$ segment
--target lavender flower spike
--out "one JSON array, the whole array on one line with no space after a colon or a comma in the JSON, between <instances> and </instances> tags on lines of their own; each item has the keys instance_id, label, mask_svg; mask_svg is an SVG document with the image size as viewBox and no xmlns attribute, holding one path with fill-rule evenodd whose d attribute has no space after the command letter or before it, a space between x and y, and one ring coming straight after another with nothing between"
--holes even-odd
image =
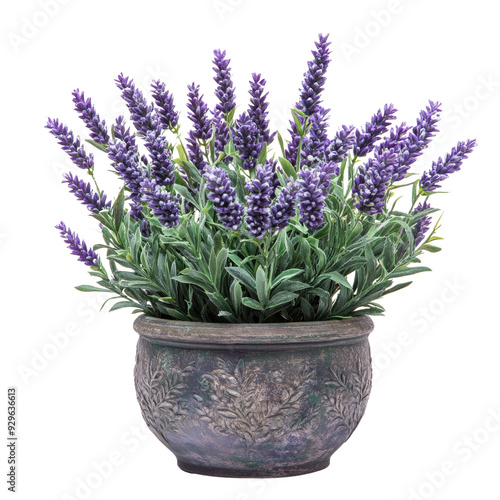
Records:
<instances>
[{"instance_id":1,"label":"lavender flower spike","mask_svg":"<svg viewBox=\"0 0 500 500\"><path fill-rule=\"evenodd\" d=\"M90 131L90 137L97 142L104 145L108 144L110 139L107 129L105 121L100 119L99 115L96 112L90 98L85 99L84 92L80 92L78 88L72 92L73 97L73 101L75 105L75 109Z\"/></svg>"},{"instance_id":2,"label":"lavender flower spike","mask_svg":"<svg viewBox=\"0 0 500 500\"><path fill-rule=\"evenodd\" d=\"M153 105L148 103L140 90L136 88L133 80L120 74L115 81L116 81L117 86L122 92L122 97L125 101L130 112L132 121L138 132L145 136L146 136L148 132L154 130L156 127L156 118Z\"/></svg>"},{"instance_id":3,"label":"lavender flower spike","mask_svg":"<svg viewBox=\"0 0 500 500\"><path fill-rule=\"evenodd\" d=\"M419 245L423 241L424 237L430 226L432 220L431 216L425 216L417 221L413 229L413 233L415 241L415 247ZM423 204L421 203L414 209L413 214L414 215L432 207L425 201Z\"/></svg>"},{"instance_id":4,"label":"lavender flower spike","mask_svg":"<svg viewBox=\"0 0 500 500\"><path fill-rule=\"evenodd\" d=\"M297 185L293 182L282 188L278 196L277 202L270 208L271 227L276 230L284 229L289 223L290 219L296 215L295 208L297 196Z\"/></svg>"},{"instance_id":5,"label":"lavender flower spike","mask_svg":"<svg viewBox=\"0 0 500 500\"><path fill-rule=\"evenodd\" d=\"M429 101L429 106L424 110L420 112L420 116L417 120L417 125L412 128L404 141L399 144L397 148L398 154L398 161L396 165L393 180L394 182L402 180L406 175L410 167L417 159L427 147L438 130L436 125L440 118L439 114L441 111L440 107L441 103L437 102Z\"/></svg>"},{"instance_id":6,"label":"lavender flower spike","mask_svg":"<svg viewBox=\"0 0 500 500\"><path fill-rule=\"evenodd\" d=\"M476 140L469 140L466 142L459 142L456 147L451 150L451 152L446 155L445 159L439 158L437 162L433 162L431 169L423 174L420 181L420 189L424 192L431 192L442 186L438 183L443 181L452 173L460 170L460 168L463 162L473 150L476 145Z\"/></svg>"},{"instance_id":7,"label":"lavender flower spike","mask_svg":"<svg viewBox=\"0 0 500 500\"><path fill-rule=\"evenodd\" d=\"M248 207L246 219L246 223L250 233L253 237L262 238L266 232L270 227L270 220L269 207L274 189L273 182L273 178L274 172L272 163L268 162L264 165L260 165L256 167L256 177L244 186L249 190L250 194L245 197Z\"/></svg>"},{"instance_id":8,"label":"lavender flower spike","mask_svg":"<svg viewBox=\"0 0 500 500\"><path fill-rule=\"evenodd\" d=\"M166 85L158 79L151 84L153 97L157 106L157 113L162 126L165 130L169 129L175 132L177 129L179 118L179 113L175 111L175 108L173 100L173 96L170 92L166 90Z\"/></svg>"},{"instance_id":9,"label":"lavender flower spike","mask_svg":"<svg viewBox=\"0 0 500 500\"><path fill-rule=\"evenodd\" d=\"M86 205L89 210L94 213L98 213L103 210L111 206L111 202L106 200L107 196L103 193L99 194L94 192L93 191L89 183L87 183L70 173L65 173L63 183L67 183L70 190L82 204Z\"/></svg>"},{"instance_id":10,"label":"lavender flower spike","mask_svg":"<svg viewBox=\"0 0 500 500\"><path fill-rule=\"evenodd\" d=\"M370 153L374 148L381 135L387 132L390 122L396 118L395 114L397 111L392 104L386 105L385 105L383 110L380 110L372 117L370 122L367 122L363 130L357 129L355 132L355 140L354 155L358 157L363 157Z\"/></svg>"},{"instance_id":11,"label":"lavender flower spike","mask_svg":"<svg viewBox=\"0 0 500 500\"><path fill-rule=\"evenodd\" d=\"M141 186L142 201L146 202L153 215L159 218L160 222L167 227L173 227L179 225L180 207L180 199L171 193L166 191L165 188L150 180L144 180Z\"/></svg>"},{"instance_id":12,"label":"lavender flower spike","mask_svg":"<svg viewBox=\"0 0 500 500\"><path fill-rule=\"evenodd\" d=\"M115 141L111 141L107 148L108 156L112 162L113 167L124 181L131 194L130 198L132 202L131 215L134 219L139 220L143 218L140 196L141 183L149 177L148 171L141 166L139 159L139 152L134 138L129 129L126 129L123 121L123 117L119 117L116 121L115 126Z\"/></svg>"},{"instance_id":13,"label":"lavender flower spike","mask_svg":"<svg viewBox=\"0 0 500 500\"><path fill-rule=\"evenodd\" d=\"M316 169L318 175L320 180L320 185L323 191L323 195L326 197L329 192L331 182L331 178L335 175L338 175L338 167L335 163L331 162L321 162Z\"/></svg>"},{"instance_id":14,"label":"lavender flower spike","mask_svg":"<svg viewBox=\"0 0 500 500\"><path fill-rule=\"evenodd\" d=\"M336 133L333 139L328 144L325 149L325 157L327 161L339 164L347 157L348 153L353 147L355 140L354 132L355 128L354 126L347 126L343 125ZM339 168L337 166L336 176L339 172Z\"/></svg>"},{"instance_id":15,"label":"lavender flower spike","mask_svg":"<svg viewBox=\"0 0 500 500\"><path fill-rule=\"evenodd\" d=\"M203 175L207 182L205 187L209 193L208 197L213 203L214 208L218 215L220 223L225 227L237 231L242 222L244 207L235 201L236 190L231 185L229 175L222 169L218 167L205 168Z\"/></svg>"},{"instance_id":16,"label":"lavender flower spike","mask_svg":"<svg viewBox=\"0 0 500 500\"><path fill-rule=\"evenodd\" d=\"M231 60L226 58L226 51L214 50L214 58L213 62L216 75L214 78L217 84L217 88L215 92L219 102L216 106L216 110L219 110L221 113L226 114L230 113L235 106L235 91L230 72L231 68L229 66Z\"/></svg>"},{"instance_id":17,"label":"lavender flower spike","mask_svg":"<svg viewBox=\"0 0 500 500\"><path fill-rule=\"evenodd\" d=\"M156 129L147 133L145 144L151 157L151 173L153 178L160 184L164 186L168 186L174 184L175 174L175 168L168 142L166 138L162 133L161 127L158 124Z\"/></svg>"},{"instance_id":18,"label":"lavender flower spike","mask_svg":"<svg viewBox=\"0 0 500 500\"><path fill-rule=\"evenodd\" d=\"M313 60L308 62L308 70L304 75L304 79L302 83L302 88L300 92L300 99L295 108L311 117L319 111L322 93L326 79L325 75L330 61L330 52L328 38L329 35L324 36L320 34L319 41L315 43L317 50L312 52L313 56ZM300 138L294 121L291 121L291 137L286 154L287 159L294 165L297 160L297 154ZM322 127L321 120L317 120L319 126Z\"/></svg>"},{"instance_id":19,"label":"lavender flower spike","mask_svg":"<svg viewBox=\"0 0 500 500\"><path fill-rule=\"evenodd\" d=\"M243 164L243 168L249 170L254 169L264 144L260 139L261 137L257 126L245 112L238 119L235 125L233 141L235 146L238 151Z\"/></svg>"},{"instance_id":20,"label":"lavender flower spike","mask_svg":"<svg viewBox=\"0 0 500 500\"><path fill-rule=\"evenodd\" d=\"M230 134L225 117L236 107L234 86L231 77L230 59L226 58L226 51L215 50L213 62L214 66L213 68L216 74L214 78L217 84L215 94L218 100L218 102L213 113L214 117L213 121L215 128L215 147L217 155L223 152L225 147L230 141Z\"/></svg>"},{"instance_id":21,"label":"lavender flower spike","mask_svg":"<svg viewBox=\"0 0 500 500\"><path fill-rule=\"evenodd\" d=\"M200 146L199 145L194 133L192 129L188 134L188 137L186 141L187 145L187 149L189 152L189 156L191 161L198 169L202 173L208 164L205 160Z\"/></svg>"},{"instance_id":22,"label":"lavender flower spike","mask_svg":"<svg viewBox=\"0 0 500 500\"><path fill-rule=\"evenodd\" d=\"M320 176L313 170L307 169L303 169L298 173L299 177L298 184L299 188L297 196L299 204L300 220L309 230L314 231L320 229L324 222L324 216L325 198L324 189L321 183Z\"/></svg>"},{"instance_id":23,"label":"lavender flower spike","mask_svg":"<svg viewBox=\"0 0 500 500\"><path fill-rule=\"evenodd\" d=\"M80 168L89 170L93 168L94 164L94 158L92 154L87 154L87 153L81 143L79 138L74 138L73 132L68 129L64 124L60 123L58 119L51 119L49 118L46 126L50 131L50 132L58 141L59 145L61 145L63 150L68 153L73 163Z\"/></svg>"},{"instance_id":24,"label":"lavender flower spike","mask_svg":"<svg viewBox=\"0 0 500 500\"><path fill-rule=\"evenodd\" d=\"M385 196L387 188L393 175L396 156L393 150L387 150L379 154L377 152L374 158L370 158L364 167L360 167L358 175L355 179L352 191L355 198L355 205L359 211L373 215L378 213L382 213L385 205Z\"/></svg>"},{"instance_id":25,"label":"lavender flower spike","mask_svg":"<svg viewBox=\"0 0 500 500\"><path fill-rule=\"evenodd\" d=\"M211 121L208 117L208 108L203 99L203 95L200 97L200 86L193 83L188 86L188 108L190 112L188 115L193 124L193 137L199 141L205 142L209 141L212 135L212 125Z\"/></svg>"},{"instance_id":26,"label":"lavender flower spike","mask_svg":"<svg viewBox=\"0 0 500 500\"><path fill-rule=\"evenodd\" d=\"M327 116L330 110L319 107L319 110L310 118L311 128L309 137L305 138L303 144L302 155L305 159L305 164L311 166L319 162L319 159L325 156L327 146L329 145L326 128L328 127Z\"/></svg>"},{"instance_id":27,"label":"lavender flower spike","mask_svg":"<svg viewBox=\"0 0 500 500\"><path fill-rule=\"evenodd\" d=\"M85 263L85 265L97 267L99 264L99 257L92 249L87 247L85 241L81 240L77 234L65 226L64 222L59 222L61 223L54 227L60 231L62 237L73 255L78 256L78 260Z\"/></svg>"},{"instance_id":28,"label":"lavender flower spike","mask_svg":"<svg viewBox=\"0 0 500 500\"><path fill-rule=\"evenodd\" d=\"M250 82L251 88L249 92L251 96L248 114L250 118L256 125L260 134L260 141L269 144L272 142L277 132L270 134L269 128L268 111L267 111L269 104L266 99L269 93L264 94L266 81L260 74L253 73Z\"/></svg>"}]
</instances>

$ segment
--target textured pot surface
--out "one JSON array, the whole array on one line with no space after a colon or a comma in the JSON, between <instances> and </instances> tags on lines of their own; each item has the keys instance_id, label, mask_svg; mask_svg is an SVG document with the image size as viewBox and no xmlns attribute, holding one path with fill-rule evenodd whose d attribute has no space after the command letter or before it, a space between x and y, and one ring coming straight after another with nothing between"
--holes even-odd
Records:
<instances>
[{"instance_id":1,"label":"textured pot surface","mask_svg":"<svg viewBox=\"0 0 500 500\"><path fill-rule=\"evenodd\" d=\"M371 387L371 362L368 336L374 327L371 318L362 317L322 322L270 324L216 324L177 322L142 316L133 323L139 335L135 372L136 389L143 416L149 428L177 457L179 466L188 472L229 477L277 477L308 473L327 467L331 456L351 435L364 413Z\"/></svg>"}]
</instances>

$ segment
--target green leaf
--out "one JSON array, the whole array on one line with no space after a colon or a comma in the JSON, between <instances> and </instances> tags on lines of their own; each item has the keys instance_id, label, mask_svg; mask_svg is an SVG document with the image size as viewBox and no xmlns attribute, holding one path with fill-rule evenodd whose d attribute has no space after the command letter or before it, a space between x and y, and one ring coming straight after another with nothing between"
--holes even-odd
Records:
<instances>
[{"instance_id":1,"label":"green leaf","mask_svg":"<svg viewBox=\"0 0 500 500\"><path fill-rule=\"evenodd\" d=\"M255 300L248 297L243 297L242 301L243 305L255 310L261 311L264 309L263 308L260 303Z\"/></svg>"},{"instance_id":2,"label":"green leaf","mask_svg":"<svg viewBox=\"0 0 500 500\"><path fill-rule=\"evenodd\" d=\"M239 316L241 310L242 298L242 288L240 284L237 280L233 280L233 282L230 288L230 295L234 310L236 315Z\"/></svg>"},{"instance_id":3,"label":"green leaf","mask_svg":"<svg viewBox=\"0 0 500 500\"><path fill-rule=\"evenodd\" d=\"M277 133L278 141L280 146L281 152L283 157L285 157L285 151L284 142L282 137L280 133L278 131Z\"/></svg>"},{"instance_id":4,"label":"green leaf","mask_svg":"<svg viewBox=\"0 0 500 500\"><path fill-rule=\"evenodd\" d=\"M386 290L383 295L386 295L397 291L407 287L408 286L414 282L409 281L411 282L406 282L398 284Z\"/></svg>"},{"instance_id":5,"label":"green leaf","mask_svg":"<svg viewBox=\"0 0 500 500\"><path fill-rule=\"evenodd\" d=\"M287 269L277 276L272 282L269 289L273 289L280 284L283 280L287 280L304 272L302 269Z\"/></svg>"},{"instance_id":6,"label":"green leaf","mask_svg":"<svg viewBox=\"0 0 500 500\"><path fill-rule=\"evenodd\" d=\"M392 271L389 276L391 279L415 274L422 272L432 271L431 270L431 269L427 267L422 266L418 266L416 267L408 268L403 268L399 270Z\"/></svg>"},{"instance_id":7,"label":"green leaf","mask_svg":"<svg viewBox=\"0 0 500 500\"><path fill-rule=\"evenodd\" d=\"M267 157L267 143L264 143L261 152L257 161L256 165L264 165L265 162Z\"/></svg>"},{"instance_id":8,"label":"green leaf","mask_svg":"<svg viewBox=\"0 0 500 500\"><path fill-rule=\"evenodd\" d=\"M263 306L265 308L267 304L268 300L268 281L266 273L260 265L256 273L256 286L257 294L259 301Z\"/></svg>"},{"instance_id":9,"label":"green leaf","mask_svg":"<svg viewBox=\"0 0 500 500\"><path fill-rule=\"evenodd\" d=\"M235 267L225 267L226 271L234 278L237 280L251 291L256 292L256 282L254 278L245 270L241 268Z\"/></svg>"},{"instance_id":10,"label":"green leaf","mask_svg":"<svg viewBox=\"0 0 500 500\"><path fill-rule=\"evenodd\" d=\"M76 286L75 289L82 292L105 292L112 293L112 291L107 289L93 286L89 285L79 285L81 286Z\"/></svg>"},{"instance_id":11,"label":"green leaf","mask_svg":"<svg viewBox=\"0 0 500 500\"><path fill-rule=\"evenodd\" d=\"M181 185L187 188L188 188L188 184L186 182L182 177L177 169L175 171L175 183L179 185Z\"/></svg>"},{"instance_id":12,"label":"green leaf","mask_svg":"<svg viewBox=\"0 0 500 500\"><path fill-rule=\"evenodd\" d=\"M116 303L110 308L109 312L110 312L124 308L129 307L141 307L140 304L134 303L136 302L126 301L121 301Z\"/></svg>"},{"instance_id":13,"label":"green leaf","mask_svg":"<svg viewBox=\"0 0 500 500\"><path fill-rule=\"evenodd\" d=\"M351 290L352 290L352 286L350 284L344 276L338 272L330 272L321 275L316 279L315 284L318 285L323 281L327 279L338 283L338 284L343 286Z\"/></svg>"},{"instance_id":14,"label":"green leaf","mask_svg":"<svg viewBox=\"0 0 500 500\"><path fill-rule=\"evenodd\" d=\"M278 159L286 175L287 175L295 180L298 178L297 172L296 171L292 164L285 158L281 157L278 158Z\"/></svg>"},{"instance_id":15,"label":"green leaf","mask_svg":"<svg viewBox=\"0 0 500 500\"><path fill-rule=\"evenodd\" d=\"M274 291L275 294L279 292L294 292L299 291L310 288L312 286L303 282L292 280L287 280L278 285Z\"/></svg>"},{"instance_id":16,"label":"green leaf","mask_svg":"<svg viewBox=\"0 0 500 500\"><path fill-rule=\"evenodd\" d=\"M184 199L188 201L193 205L199 210L201 211L201 210L198 203L193 196L192 196L187 187L178 184L174 184L174 190L181 195Z\"/></svg>"},{"instance_id":17,"label":"green leaf","mask_svg":"<svg viewBox=\"0 0 500 500\"><path fill-rule=\"evenodd\" d=\"M103 152L106 152L106 148L105 145L91 139L86 139L85 141L93 146Z\"/></svg>"},{"instance_id":18,"label":"green leaf","mask_svg":"<svg viewBox=\"0 0 500 500\"><path fill-rule=\"evenodd\" d=\"M272 296L267 305L268 309L274 308L290 302L296 299L299 295L291 292L283 291L284 292L279 292Z\"/></svg>"},{"instance_id":19,"label":"green leaf","mask_svg":"<svg viewBox=\"0 0 500 500\"><path fill-rule=\"evenodd\" d=\"M292 109L292 116L295 123L298 134L301 136L303 135L303 129L302 124L299 118L299 114L303 114L302 113L295 109Z\"/></svg>"},{"instance_id":20,"label":"green leaf","mask_svg":"<svg viewBox=\"0 0 500 500\"><path fill-rule=\"evenodd\" d=\"M420 246L420 248L421 250L425 250L430 252L432 253L436 253L441 251L442 249L439 247L427 244Z\"/></svg>"},{"instance_id":21,"label":"green leaf","mask_svg":"<svg viewBox=\"0 0 500 500\"><path fill-rule=\"evenodd\" d=\"M116 231L118 231L121 225L123 218L124 213L125 191L125 186L123 186L118 195L114 203L112 208L112 212L114 217L114 223Z\"/></svg>"},{"instance_id":22,"label":"green leaf","mask_svg":"<svg viewBox=\"0 0 500 500\"><path fill-rule=\"evenodd\" d=\"M382 262L386 270L390 271L394 267L395 253L396 248L393 239L389 237L385 241L382 253Z\"/></svg>"},{"instance_id":23,"label":"green leaf","mask_svg":"<svg viewBox=\"0 0 500 500\"><path fill-rule=\"evenodd\" d=\"M221 287L222 272L225 265L227 261L228 255L228 251L225 247L218 252L216 260L216 270L215 275L213 279L216 289L220 289Z\"/></svg>"}]
</instances>

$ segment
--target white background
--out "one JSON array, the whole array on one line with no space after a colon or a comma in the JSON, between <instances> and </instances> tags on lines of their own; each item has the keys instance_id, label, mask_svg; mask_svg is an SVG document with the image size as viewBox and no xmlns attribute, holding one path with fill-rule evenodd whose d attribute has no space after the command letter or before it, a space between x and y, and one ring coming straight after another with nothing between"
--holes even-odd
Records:
<instances>
[{"instance_id":1,"label":"white background","mask_svg":"<svg viewBox=\"0 0 500 500\"><path fill-rule=\"evenodd\" d=\"M468 2L448 0L279 1L249 0L141 1L47 0L44 15L43 0L6 1L1 9L2 91L0 95L2 152L0 225L2 334L2 409L6 406L6 386L18 386L19 456L18 499L200 498L238 500L312 497L378 500L500 498L500 380L498 310L498 221L500 80L498 14L491 0ZM435 146L426 153L414 171L421 172L460 140L477 137L479 146L461 170L445 183L451 193L432 200L443 209L443 251L424 260L435 272L418 275L413 286L383 301L388 315L378 319L371 340L376 377L366 415L350 441L333 456L330 468L312 475L276 480L218 479L186 474L177 469L173 455L143 427L132 375L137 337L128 311L98 313L99 299L73 290L75 285L91 282L85 267L69 254L53 226L63 219L90 243L99 242L98 228L60 182L62 171L74 169L44 127L47 116L59 117L80 135L85 131L72 107L71 92L77 86L91 96L102 117L110 123L124 109L113 80L122 71L145 89L153 78L161 78L174 93L185 124L186 85L196 80L213 107L212 49L228 49L240 106L247 105L248 78L256 70L268 79L274 126L286 131L289 108L297 101L298 89L315 40L319 33L331 33L333 55L324 103L332 109L332 129L343 123L361 125L385 102L394 102L402 119L412 123L429 98L443 102L442 131ZM115 186L105 156L96 152L98 176L113 197ZM96 465L114 459L114 466L96 473ZM6 465L6 449L3 445L0 461ZM90 491L80 485L90 481Z\"/></svg>"}]
</instances>

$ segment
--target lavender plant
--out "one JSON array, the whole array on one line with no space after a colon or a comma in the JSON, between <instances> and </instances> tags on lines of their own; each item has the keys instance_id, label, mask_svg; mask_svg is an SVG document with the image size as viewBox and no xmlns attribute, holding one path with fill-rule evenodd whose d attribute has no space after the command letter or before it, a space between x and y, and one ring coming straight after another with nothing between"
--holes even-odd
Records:
<instances>
[{"instance_id":1,"label":"lavender plant","mask_svg":"<svg viewBox=\"0 0 500 500\"><path fill-rule=\"evenodd\" d=\"M102 232L103 242L90 247L62 222L56 226L72 253L88 267L97 284L76 287L82 291L110 292L111 311L127 307L157 317L187 321L222 322L269 322L314 321L385 312L377 300L412 283L398 280L430 269L421 265L421 254L437 251L439 220L432 227L432 219L437 210L429 202L450 174L458 171L476 145L474 140L459 142L446 157L437 159L420 177L412 181L410 171L437 132L441 103L430 101L413 125L395 124L397 110L391 103L378 110L364 126L328 127L329 110L321 104L330 57L329 37L320 35L304 78L292 117L288 144L278 132L269 130L268 103L264 77L253 72L250 82L250 106L235 118L236 100L226 51L213 52L217 103L210 109L197 84L188 85L187 104L191 126L184 145L180 133L181 125L172 94L164 82L154 81L149 99L130 78L119 75L116 82L129 111L131 125L120 115L109 129L83 91L73 91L74 108L90 132L88 143L109 159L123 186L113 201L99 188L96 177L104 170L78 137L57 119L48 119L47 127L79 170L89 174L93 185L69 171L62 180L96 220ZM393 201L397 189L407 189L407 202Z\"/></svg>"}]
</instances>

